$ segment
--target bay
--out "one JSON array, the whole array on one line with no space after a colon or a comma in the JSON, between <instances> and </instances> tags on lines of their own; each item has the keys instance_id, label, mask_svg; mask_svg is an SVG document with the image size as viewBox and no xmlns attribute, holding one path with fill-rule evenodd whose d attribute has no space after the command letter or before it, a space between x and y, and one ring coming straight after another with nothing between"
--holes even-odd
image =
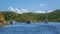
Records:
<instances>
[{"instance_id":1,"label":"bay","mask_svg":"<svg viewBox=\"0 0 60 34\"><path fill-rule=\"evenodd\" d=\"M12 25L8 25L0 27L0 34L60 34L60 22L50 22L46 23L42 22L38 22L29 24L21 22L22 23L18 22Z\"/></svg>"}]
</instances>

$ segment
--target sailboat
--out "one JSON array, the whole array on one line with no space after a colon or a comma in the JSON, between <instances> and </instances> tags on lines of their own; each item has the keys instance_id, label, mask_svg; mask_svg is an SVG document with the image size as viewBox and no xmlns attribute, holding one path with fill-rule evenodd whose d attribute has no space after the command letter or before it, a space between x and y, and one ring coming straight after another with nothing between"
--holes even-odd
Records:
<instances>
[{"instance_id":1,"label":"sailboat","mask_svg":"<svg viewBox=\"0 0 60 34\"><path fill-rule=\"evenodd\" d=\"M48 18L47 15L48 17L47 13L48 13L46 9L46 16L45 23L48 23Z\"/></svg>"},{"instance_id":2,"label":"sailboat","mask_svg":"<svg viewBox=\"0 0 60 34\"><path fill-rule=\"evenodd\" d=\"M45 19L45 23L48 23L48 21L49 20Z\"/></svg>"}]
</instances>

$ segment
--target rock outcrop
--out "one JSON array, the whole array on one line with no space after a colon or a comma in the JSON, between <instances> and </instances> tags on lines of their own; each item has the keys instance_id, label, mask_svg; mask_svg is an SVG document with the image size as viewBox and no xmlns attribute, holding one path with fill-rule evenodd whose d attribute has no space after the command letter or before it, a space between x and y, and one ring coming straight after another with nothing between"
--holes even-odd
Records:
<instances>
[{"instance_id":1,"label":"rock outcrop","mask_svg":"<svg viewBox=\"0 0 60 34\"><path fill-rule=\"evenodd\" d=\"M0 13L0 26L7 24L6 23L6 22L3 15Z\"/></svg>"}]
</instances>

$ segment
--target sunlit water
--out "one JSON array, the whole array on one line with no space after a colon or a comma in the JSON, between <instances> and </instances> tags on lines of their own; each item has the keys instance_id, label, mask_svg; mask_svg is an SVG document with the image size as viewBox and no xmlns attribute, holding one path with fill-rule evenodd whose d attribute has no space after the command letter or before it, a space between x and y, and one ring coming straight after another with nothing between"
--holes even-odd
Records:
<instances>
[{"instance_id":1,"label":"sunlit water","mask_svg":"<svg viewBox=\"0 0 60 34\"><path fill-rule=\"evenodd\" d=\"M0 34L60 34L60 22L50 22L48 23L40 22L29 24L25 23L21 23L17 22L16 24L3 26L4 27L0 27Z\"/></svg>"}]
</instances>

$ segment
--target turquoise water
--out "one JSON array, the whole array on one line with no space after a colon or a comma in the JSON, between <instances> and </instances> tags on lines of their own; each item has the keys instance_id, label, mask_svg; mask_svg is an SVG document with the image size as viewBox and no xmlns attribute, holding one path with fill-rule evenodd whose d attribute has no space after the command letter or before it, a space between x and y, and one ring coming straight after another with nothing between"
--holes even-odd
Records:
<instances>
[{"instance_id":1,"label":"turquoise water","mask_svg":"<svg viewBox=\"0 0 60 34\"><path fill-rule=\"evenodd\" d=\"M0 27L0 34L60 34L60 22L49 22L47 23L41 22L29 24L25 23L21 23L17 22L16 24L3 26L4 27Z\"/></svg>"}]
</instances>

